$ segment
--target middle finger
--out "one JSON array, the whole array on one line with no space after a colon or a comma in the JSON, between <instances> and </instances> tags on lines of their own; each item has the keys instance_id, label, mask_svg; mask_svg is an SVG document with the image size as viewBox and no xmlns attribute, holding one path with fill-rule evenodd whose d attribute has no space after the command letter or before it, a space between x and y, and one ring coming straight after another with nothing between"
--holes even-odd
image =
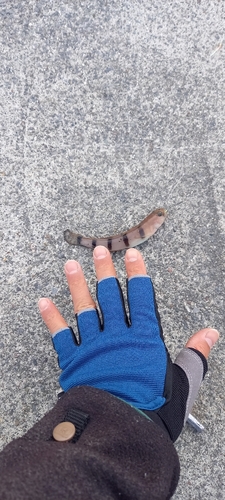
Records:
<instances>
[{"instance_id":1,"label":"middle finger","mask_svg":"<svg viewBox=\"0 0 225 500\"><path fill-rule=\"evenodd\" d=\"M115 277L117 276L116 272L110 253L106 247L102 246L96 246L93 252L94 263L96 271L97 279L99 281L102 279L109 277Z\"/></svg>"}]
</instances>

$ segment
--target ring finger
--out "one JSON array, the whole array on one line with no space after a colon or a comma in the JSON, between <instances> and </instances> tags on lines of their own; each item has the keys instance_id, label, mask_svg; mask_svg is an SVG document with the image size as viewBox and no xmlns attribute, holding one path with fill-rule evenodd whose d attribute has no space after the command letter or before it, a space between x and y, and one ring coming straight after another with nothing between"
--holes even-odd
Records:
<instances>
[{"instance_id":1,"label":"ring finger","mask_svg":"<svg viewBox=\"0 0 225 500\"><path fill-rule=\"evenodd\" d=\"M73 302L75 314L87 309L96 307L95 303L89 291L82 269L80 265L77 261L69 260L65 265L65 272L69 287Z\"/></svg>"}]
</instances>

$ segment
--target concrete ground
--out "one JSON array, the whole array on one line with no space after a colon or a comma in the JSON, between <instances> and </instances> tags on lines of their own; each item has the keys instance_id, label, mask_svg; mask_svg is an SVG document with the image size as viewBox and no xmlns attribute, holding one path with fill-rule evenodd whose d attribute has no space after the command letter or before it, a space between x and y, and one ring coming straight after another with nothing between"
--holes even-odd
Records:
<instances>
[{"instance_id":1,"label":"concrete ground","mask_svg":"<svg viewBox=\"0 0 225 500\"><path fill-rule=\"evenodd\" d=\"M190 335L202 327L210 325L220 330L222 337L210 356L209 370L192 413L205 425L205 432L199 435L187 425L176 445L181 460L181 479L174 498L178 500L201 499L219 500L225 498L224 465L225 384L224 365L224 244L225 222L224 198L225 182L224 165L225 87L224 83L225 45L225 3L221 0L151 0L109 0L19 0L0 0L0 114L1 160L0 169L1 191L0 243L1 253L1 288L0 385L1 399L0 422L1 446L23 433L55 404L58 387L57 359L48 333L39 316L36 302L40 296L51 296L69 322L74 323L70 298L62 267L69 257L81 261L93 294L96 287L90 250L70 247L63 241L63 231L67 228L89 235L104 235L122 231L141 221L154 207L163 206L168 210L168 220L154 237L140 247L154 282L167 344L173 359ZM121 281L125 287L124 252L118 252L113 257Z\"/></svg>"}]
</instances>

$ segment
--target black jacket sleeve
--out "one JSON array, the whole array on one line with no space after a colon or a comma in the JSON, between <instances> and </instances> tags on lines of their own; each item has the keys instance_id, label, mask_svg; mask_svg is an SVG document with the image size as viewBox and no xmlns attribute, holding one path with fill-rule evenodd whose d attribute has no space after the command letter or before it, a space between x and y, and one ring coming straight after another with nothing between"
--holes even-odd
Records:
<instances>
[{"instance_id":1,"label":"black jacket sleeve","mask_svg":"<svg viewBox=\"0 0 225 500\"><path fill-rule=\"evenodd\" d=\"M175 490L179 476L179 460L172 442L164 431L144 415L124 402L104 391L81 385L72 389L62 396L53 409L22 437L11 442L0 454L0 499L5 500L58 500L107 500L111 499L130 500L165 500L171 498ZM60 423L71 418L67 415L78 414L85 417L78 433L71 441L63 442L55 441L52 436L54 428Z\"/></svg>"}]
</instances>

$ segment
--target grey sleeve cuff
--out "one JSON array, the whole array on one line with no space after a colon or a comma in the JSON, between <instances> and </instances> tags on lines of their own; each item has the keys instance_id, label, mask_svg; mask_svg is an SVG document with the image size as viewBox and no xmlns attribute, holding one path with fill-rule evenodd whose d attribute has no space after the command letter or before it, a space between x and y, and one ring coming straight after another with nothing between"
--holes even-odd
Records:
<instances>
[{"instance_id":1,"label":"grey sleeve cuff","mask_svg":"<svg viewBox=\"0 0 225 500\"><path fill-rule=\"evenodd\" d=\"M186 421L194 403L197 397L200 386L203 379L204 371L203 363L200 357L197 353L188 348L183 348L175 360L175 364L182 368L186 375L188 379L189 385L189 391L186 408L184 423L184 425Z\"/></svg>"}]
</instances>

